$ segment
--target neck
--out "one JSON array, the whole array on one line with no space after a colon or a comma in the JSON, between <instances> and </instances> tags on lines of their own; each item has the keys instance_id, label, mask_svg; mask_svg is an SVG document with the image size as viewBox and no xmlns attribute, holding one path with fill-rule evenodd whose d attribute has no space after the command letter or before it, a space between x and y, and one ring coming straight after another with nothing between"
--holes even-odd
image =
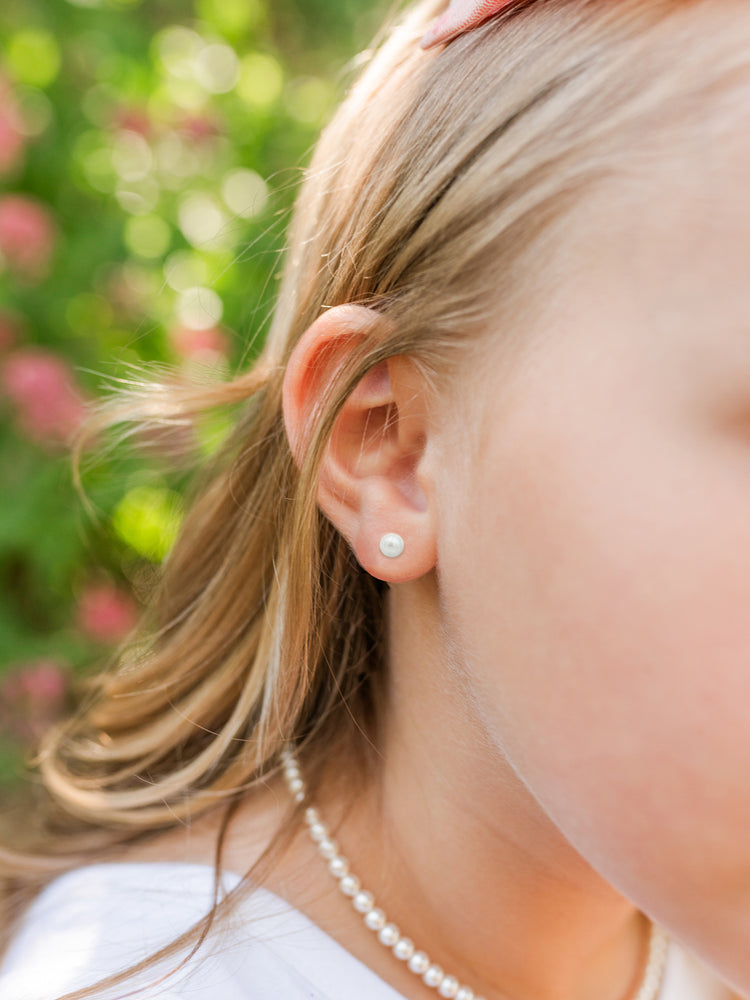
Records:
<instances>
[{"instance_id":1,"label":"neck","mask_svg":"<svg viewBox=\"0 0 750 1000\"><path fill-rule=\"evenodd\" d=\"M458 671L450 667L439 628L422 606L401 596L392 602L388 705L378 784L343 820L337 835L355 870L394 922L445 969L492 1000L628 1000L637 990L646 963L649 922L593 870L556 829L482 727Z\"/></svg>"}]
</instances>

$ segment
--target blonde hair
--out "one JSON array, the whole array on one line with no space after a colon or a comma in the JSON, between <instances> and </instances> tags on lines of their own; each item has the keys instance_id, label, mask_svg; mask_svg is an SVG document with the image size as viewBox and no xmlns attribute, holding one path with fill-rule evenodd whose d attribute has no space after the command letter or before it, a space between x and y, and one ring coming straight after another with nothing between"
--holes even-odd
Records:
<instances>
[{"instance_id":1,"label":"blonde hair","mask_svg":"<svg viewBox=\"0 0 750 1000\"><path fill-rule=\"evenodd\" d=\"M733 0L551 0L514 3L508 11L440 51L422 52L416 42L446 2L425 0L411 8L380 45L321 138L298 200L274 324L258 365L227 383L188 387L147 378L104 403L89 419L89 434L123 421L160 424L184 421L213 406L242 404L232 434L192 488L190 509L136 638L121 651L119 662L96 679L80 711L45 740L37 766L48 797L40 840L34 852L8 848L0 854L7 899L25 900L55 874L212 810L227 809L223 831L240 796L278 768L281 748L295 742L313 777L332 752L345 748L363 768L374 766L368 747L377 743L384 676L384 587L362 570L345 541L316 505L317 468L338 410L364 373L388 356L407 354L416 360L436 388L489 324L510 350L524 344L524 328L564 239L564 220L591 188L632 167L647 137L711 108L704 96L750 66L750 18L735 18ZM284 434L281 390L286 361L302 333L326 308L351 301L371 306L383 320L341 369L335 389L320 407L303 464L297 469ZM236 892L180 942L200 944L217 914L232 905ZM247 892L258 880L258 871L240 889Z\"/></svg>"}]
</instances>

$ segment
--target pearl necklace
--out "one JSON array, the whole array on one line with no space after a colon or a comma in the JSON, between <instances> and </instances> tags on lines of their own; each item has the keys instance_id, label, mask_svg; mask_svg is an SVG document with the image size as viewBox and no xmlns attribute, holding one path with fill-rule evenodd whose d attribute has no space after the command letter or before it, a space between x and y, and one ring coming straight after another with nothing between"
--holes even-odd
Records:
<instances>
[{"instance_id":1,"label":"pearl necklace","mask_svg":"<svg viewBox=\"0 0 750 1000\"><path fill-rule=\"evenodd\" d=\"M365 925L377 935L379 941L428 986L436 990L439 996L451 1000L485 1000L466 985L462 985L455 976L446 974L440 966L433 962L424 951L417 950L411 939L402 935L398 927L389 921L384 911L375 905L375 899L372 893L362 888L359 878L351 872L348 860L340 853L338 845L314 807L308 806L305 810L305 819L310 837L316 843L319 853L328 863L329 871L337 879L340 891L349 898L355 910L363 916ZM641 986L633 1000L656 1000L661 986L668 948L668 938L662 929L652 924L648 961ZM306 790L296 758L290 750L282 752L282 761L286 782L294 801L301 805L306 799Z\"/></svg>"}]
</instances>

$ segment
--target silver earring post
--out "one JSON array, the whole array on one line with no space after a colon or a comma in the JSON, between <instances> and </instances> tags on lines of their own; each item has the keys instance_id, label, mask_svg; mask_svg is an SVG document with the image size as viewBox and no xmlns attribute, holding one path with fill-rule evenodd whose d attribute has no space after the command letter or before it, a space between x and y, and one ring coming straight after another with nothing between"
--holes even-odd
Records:
<instances>
[{"instance_id":1,"label":"silver earring post","mask_svg":"<svg viewBox=\"0 0 750 1000\"><path fill-rule=\"evenodd\" d=\"M380 550L383 555L388 558L397 558L404 552L405 546L404 539L399 535L395 533L388 533L383 536L380 541Z\"/></svg>"}]
</instances>

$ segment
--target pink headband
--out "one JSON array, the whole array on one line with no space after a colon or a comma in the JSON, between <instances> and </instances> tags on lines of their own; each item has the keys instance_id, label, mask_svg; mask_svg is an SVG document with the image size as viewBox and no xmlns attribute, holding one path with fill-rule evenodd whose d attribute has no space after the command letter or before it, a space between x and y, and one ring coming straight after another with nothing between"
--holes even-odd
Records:
<instances>
[{"instance_id":1,"label":"pink headband","mask_svg":"<svg viewBox=\"0 0 750 1000\"><path fill-rule=\"evenodd\" d=\"M422 39L420 45L424 50L440 43L446 42L463 33L477 26L509 5L513 0L452 0L447 12L442 16L438 20Z\"/></svg>"}]
</instances>

